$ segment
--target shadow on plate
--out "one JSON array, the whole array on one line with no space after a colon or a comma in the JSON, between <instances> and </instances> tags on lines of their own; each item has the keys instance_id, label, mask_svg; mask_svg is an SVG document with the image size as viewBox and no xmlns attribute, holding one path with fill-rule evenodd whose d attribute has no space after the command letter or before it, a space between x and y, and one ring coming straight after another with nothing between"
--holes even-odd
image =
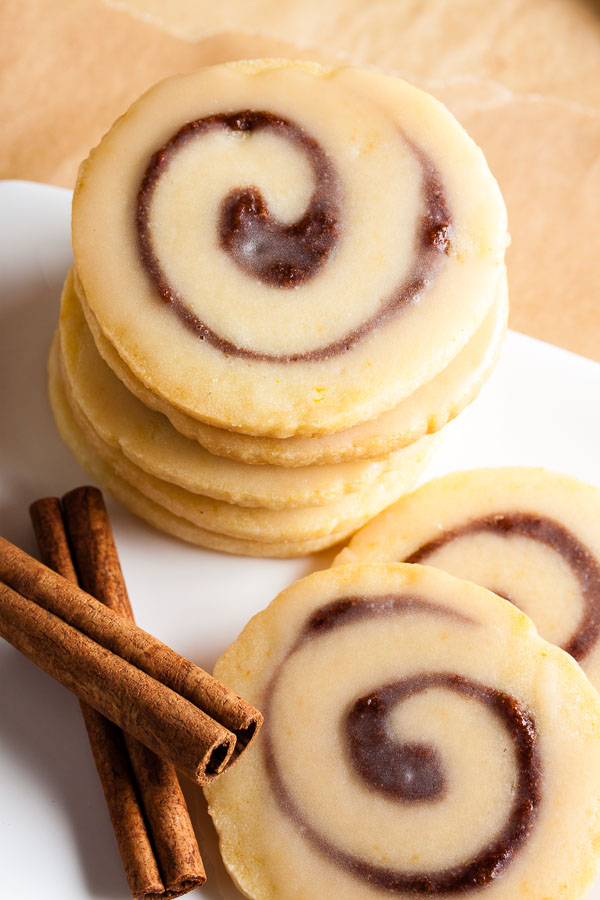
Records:
<instances>
[{"instance_id":1,"label":"shadow on plate","mask_svg":"<svg viewBox=\"0 0 600 900\"><path fill-rule=\"evenodd\" d=\"M111 900L126 896L128 891L102 790L94 765L78 703L74 697L14 650L8 648L0 660L0 682L7 688L0 692L0 720L2 724L0 743L4 765L10 765L15 773L15 792L21 781L36 792L38 808L52 804L52 818L58 823L65 822L72 836L73 853L81 870L91 896ZM32 889L43 889L43 872L28 874ZM31 837L23 833L21 841L25 842Z\"/></svg>"},{"instance_id":2,"label":"shadow on plate","mask_svg":"<svg viewBox=\"0 0 600 900\"><path fill-rule=\"evenodd\" d=\"M33 547L27 509L32 501L50 492L55 493L64 485L65 491L73 482L73 472L80 472L79 468L60 440L52 418L47 397L46 361L52 335L58 321L60 290L60 277L45 282L41 270L25 274L21 283L12 282L9 287L3 286L0 308L0 425L0 470L3 474L0 497L0 532L10 540L31 551Z\"/></svg>"}]
</instances>

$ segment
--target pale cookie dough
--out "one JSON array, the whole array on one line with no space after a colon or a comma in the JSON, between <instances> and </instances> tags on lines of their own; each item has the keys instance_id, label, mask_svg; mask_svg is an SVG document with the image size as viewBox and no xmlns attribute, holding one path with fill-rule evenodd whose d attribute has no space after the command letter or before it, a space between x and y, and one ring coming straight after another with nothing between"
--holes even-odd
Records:
<instances>
[{"instance_id":1,"label":"pale cookie dough","mask_svg":"<svg viewBox=\"0 0 600 900\"><path fill-rule=\"evenodd\" d=\"M392 408L444 369L476 332L497 295L507 237L505 206L482 154L441 104L400 80L374 72L283 61L255 61L206 68L194 74L165 80L148 92L122 116L80 169L73 205L73 247L86 301L104 333L132 372L150 390L189 415L219 427L275 437L333 432L372 418Z\"/></svg>"},{"instance_id":2,"label":"pale cookie dough","mask_svg":"<svg viewBox=\"0 0 600 900\"><path fill-rule=\"evenodd\" d=\"M72 288L69 279L64 291L73 291L85 314L99 353L129 391L147 407L162 413L181 434L200 443L211 453L250 464L269 464L298 467L336 463L351 459L376 458L408 445L428 433L439 431L475 398L496 364L505 335L508 312L508 296L505 272L499 284L497 299L476 333L445 369L391 410L367 422L335 433L316 437L293 437L282 439L254 436L211 426L182 412L146 388L124 363L120 356L102 333L95 318L85 303L76 274Z\"/></svg>"},{"instance_id":3,"label":"pale cookie dough","mask_svg":"<svg viewBox=\"0 0 600 900\"><path fill-rule=\"evenodd\" d=\"M195 493L243 506L279 509L326 504L353 492L366 490L387 472L400 470L414 459L414 448L399 450L377 460L360 460L337 464L307 466L297 469L268 465L250 465L212 455L197 442L180 435L164 416L147 408L128 391L99 356L68 277L63 295L59 328L62 372L70 402L79 409L105 444L119 451L131 462L149 474Z\"/></svg>"},{"instance_id":4,"label":"pale cookie dough","mask_svg":"<svg viewBox=\"0 0 600 900\"><path fill-rule=\"evenodd\" d=\"M262 709L266 722L253 752L206 790L211 815L219 833L222 858L239 889L254 900L380 900L384 896L411 900L422 895L490 900L581 900L596 874L600 849L600 698L571 657L539 637L531 621L514 606L486 590L430 567L390 564L337 567L311 575L287 590L250 622L214 668L216 676Z\"/></svg>"},{"instance_id":5,"label":"pale cookie dough","mask_svg":"<svg viewBox=\"0 0 600 900\"><path fill-rule=\"evenodd\" d=\"M600 690L600 490L575 478L541 469L518 467L457 472L432 481L397 502L362 529L338 555L334 564L364 561L402 561L424 563L485 586L513 602L532 618L542 636L574 655L594 685Z\"/></svg>"},{"instance_id":6,"label":"pale cookie dough","mask_svg":"<svg viewBox=\"0 0 600 900\"><path fill-rule=\"evenodd\" d=\"M185 520L199 528L242 540L261 543L298 544L330 536L332 545L352 533L389 504L413 487L428 461L437 441L436 435L423 438L406 450L402 467L382 474L377 483L326 504L277 510L260 507L243 507L194 493L148 474L125 457L120 450L105 443L65 389L60 370L59 346L54 342L49 364L51 377L60 384L61 400L53 403L63 402L67 404L80 436L80 443L69 442L69 431L65 438L77 456L81 441L123 480L144 496L177 517ZM78 460L85 466L87 456Z\"/></svg>"},{"instance_id":7,"label":"pale cookie dough","mask_svg":"<svg viewBox=\"0 0 600 900\"><path fill-rule=\"evenodd\" d=\"M289 542L267 542L243 540L201 528L175 515L143 495L118 475L93 449L86 440L69 407L57 366L50 361L49 386L50 399L55 420L61 435L84 469L131 512L157 529L179 539L204 548L243 556L291 558L313 553L340 542L348 536L347 531L305 541Z\"/></svg>"}]
</instances>

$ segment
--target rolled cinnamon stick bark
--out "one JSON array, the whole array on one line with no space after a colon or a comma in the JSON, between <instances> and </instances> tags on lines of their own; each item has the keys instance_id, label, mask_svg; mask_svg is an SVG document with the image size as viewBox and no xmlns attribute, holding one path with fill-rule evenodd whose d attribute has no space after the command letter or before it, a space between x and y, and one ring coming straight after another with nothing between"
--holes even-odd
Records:
<instances>
[{"instance_id":1,"label":"rolled cinnamon stick bark","mask_svg":"<svg viewBox=\"0 0 600 900\"><path fill-rule=\"evenodd\" d=\"M163 895L164 886L159 872L139 801L123 734L119 728L87 704L79 702L90 744L105 796L110 817L132 897L146 900ZM46 498L33 504L30 509L33 526L43 562L72 582L77 584L77 576L73 564L62 519L59 500L55 498Z\"/></svg>"},{"instance_id":2,"label":"rolled cinnamon stick bark","mask_svg":"<svg viewBox=\"0 0 600 900\"><path fill-rule=\"evenodd\" d=\"M223 759L230 755L234 742L232 734L172 690L102 646L57 616L18 593L4 583L0 583L0 634L34 662L123 730L132 734L156 753L169 760L186 775L198 783L206 783L222 766Z\"/></svg>"},{"instance_id":3,"label":"rolled cinnamon stick bark","mask_svg":"<svg viewBox=\"0 0 600 900\"><path fill-rule=\"evenodd\" d=\"M0 537L0 580L4 583L0 590L0 634L93 707L200 784L207 783L235 759L252 740L263 720L260 713L207 673L48 568Z\"/></svg>"},{"instance_id":4,"label":"rolled cinnamon stick bark","mask_svg":"<svg viewBox=\"0 0 600 900\"><path fill-rule=\"evenodd\" d=\"M81 709L132 897L142 900L168 900L182 895L204 883L206 878L200 853L183 794L173 766L162 759L86 704L81 703ZM100 491L90 486L71 491L63 500L64 516L58 498L44 498L31 505L30 514L43 562L72 582L79 584L115 611L134 620L108 516ZM68 528L71 542L69 547L65 524Z\"/></svg>"}]
</instances>

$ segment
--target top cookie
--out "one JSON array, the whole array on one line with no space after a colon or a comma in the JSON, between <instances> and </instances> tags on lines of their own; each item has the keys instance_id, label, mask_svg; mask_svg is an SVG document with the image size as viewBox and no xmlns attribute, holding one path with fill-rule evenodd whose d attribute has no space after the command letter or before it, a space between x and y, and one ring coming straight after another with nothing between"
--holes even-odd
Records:
<instances>
[{"instance_id":1,"label":"top cookie","mask_svg":"<svg viewBox=\"0 0 600 900\"><path fill-rule=\"evenodd\" d=\"M220 427L279 437L332 432L371 418L399 403L448 364L479 327L496 294L506 242L506 214L500 193L480 151L444 107L428 95L395 78L368 71L280 61L259 61L216 66L161 82L141 98L119 119L81 168L73 202L73 241L76 263L87 306L128 367L152 391L186 413Z\"/></svg>"}]
</instances>

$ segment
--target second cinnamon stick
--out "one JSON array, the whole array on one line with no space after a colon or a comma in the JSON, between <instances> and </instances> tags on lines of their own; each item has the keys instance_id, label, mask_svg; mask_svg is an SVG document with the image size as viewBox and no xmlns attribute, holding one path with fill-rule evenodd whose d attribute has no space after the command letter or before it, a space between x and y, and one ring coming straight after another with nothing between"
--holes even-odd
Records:
<instances>
[{"instance_id":1,"label":"second cinnamon stick","mask_svg":"<svg viewBox=\"0 0 600 900\"><path fill-rule=\"evenodd\" d=\"M82 713L132 896L138 900L167 900L183 895L206 881L201 857L183 794L173 767L86 704L81 703ZM97 488L81 487L65 495L62 508L58 498L44 498L31 505L30 513L43 563L69 580L80 585L116 612L134 620L102 494ZM69 529L70 545L65 531Z\"/></svg>"}]
</instances>

